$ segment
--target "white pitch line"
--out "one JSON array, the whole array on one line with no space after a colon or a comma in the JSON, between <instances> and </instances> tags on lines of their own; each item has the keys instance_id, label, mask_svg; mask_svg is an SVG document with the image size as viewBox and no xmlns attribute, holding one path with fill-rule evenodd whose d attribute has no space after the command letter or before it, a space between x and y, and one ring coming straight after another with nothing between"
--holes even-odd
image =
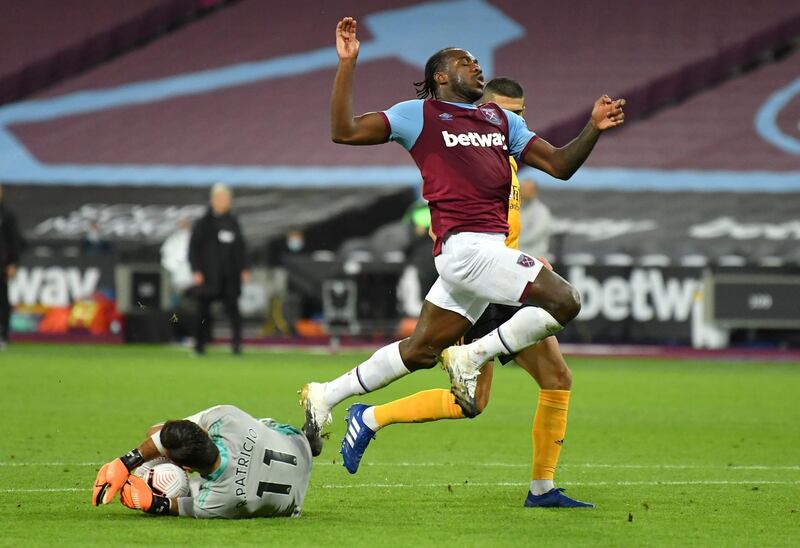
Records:
<instances>
[{"instance_id":1,"label":"white pitch line","mask_svg":"<svg viewBox=\"0 0 800 548\"><path fill-rule=\"evenodd\" d=\"M800 465L778 465L774 466L768 465L712 465L690 464L604 464L584 463L582 464L563 464L558 466L568 467L625 469L716 469L755 470L800 470Z\"/></svg>"},{"instance_id":2,"label":"white pitch line","mask_svg":"<svg viewBox=\"0 0 800 548\"><path fill-rule=\"evenodd\" d=\"M68 492L87 492L91 489L85 488L8 488L4 489L0 489L0 493L45 493Z\"/></svg>"},{"instance_id":3,"label":"white pitch line","mask_svg":"<svg viewBox=\"0 0 800 548\"><path fill-rule=\"evenodd\" d=\"M37 466L46 467L57 467L61 466L68 467L78 467L101 466L106 463L80 462L76 462L72 463L68 462L0 462L0 467L4 466L7 467L22 467L29 466L33 467Z\"/></svg>"},{"instance_id":4,"label":"white pitch line","mask_svg":"<svg viewBox=\"0 0 800 548\"><path fill-rule=\"evenodd\" d=\"M558 468L592 468L615 469L699 469L754 470L800 470L800 465L775 466L765 465L712 465L690 464L606 464L584 463L561 463ZM454 466L477 467L527 468L531 465L527 463L506 463L496 462L474 463L411 462L383 463L366 462L360 466L410 467L450 467ZM333 465L340 466L340 463L318 462L314 466L329 466Z\"/></svg>"},{"instance_id":5,"label":"white pitch line","mask_svg":"<svg viewBox=\"0 0 800 548\"><path fill-rule=\"evenodd\" d=\"M579 463L564 463L559 465L560 468L642 469L675 469L679 470L686 469L715 470L719 469L732 470L764 470L785 471L800 470L800 465L715 465L693 464L623 464ZM397 462L393 463L385 462L366 462L361 466L376 467L451 467L460 466L472 468L530 468L530 463L512 463L492 462L470 463L428 462ZM93 462L0 462L0 467L98 467L105 463ZM316 462L314 466L340 466L340 463L322 462Z\"/></svg>"},{"instance_id":6,"label":"white pitch line","mask_svg":"<svg viewBox=\"0 0 800 548\"><path fill-rule=\"evenodd\" d=\"M690 481L625 481L615 482L611 481L589 482L559 482L559 485L570 486L681 486L706 485L800 485L800 480L792 481L753 480L749 481L709 480L702 480ZM430 488L463 487L512 487L529 486L529 482L477 482L461 483L448 483L404 484L378 483L346 484L325 484L316 486L323 489L385 488Z\"/></svg>"},{"instance_id":7,"label":"white pitch line","mask_svg":"<svg viewBox=\"0 0 800 548\"><path fill-rule=\"evenodd\" d=\"M800 485L800 480L792 481L758 480L739 480L735 481L725 480L690 480L688 481L623 481L615 482L611 481L589 482L559 482L559 485L570 486L670 486L737 485ZM449 483L424 483L418 484L396 483L327 484L318 485L317 488L326 489L390 488L431 488L464 487L521 487L528 486L529 482L470 482L466 483L453 482ZM44 493L67 492L90 492L88 488L8 488L0 489L0 493Z\"/></svg>"}]
</instances>

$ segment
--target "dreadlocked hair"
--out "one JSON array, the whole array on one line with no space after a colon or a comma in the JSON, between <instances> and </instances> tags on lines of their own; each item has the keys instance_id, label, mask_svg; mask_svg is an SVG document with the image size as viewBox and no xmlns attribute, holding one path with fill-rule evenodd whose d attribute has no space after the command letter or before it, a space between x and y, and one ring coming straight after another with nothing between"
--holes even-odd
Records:
<instances>
[{"instance_id":1,"label":"dreadlocked hair","mask_svg":"<svg viewBox=\"0 0 800 548\"><path fill-rule=\"evenodd\" d=\"M434 99L437 97L437 85L434 78L435 73L442 71L445 68L447 53L455 48L449 47L440 50L433 54L426 62L424 76L424 80L412 83L415 87L418 99L425 99L429 98Z\"/></svg>"}]
</instances>

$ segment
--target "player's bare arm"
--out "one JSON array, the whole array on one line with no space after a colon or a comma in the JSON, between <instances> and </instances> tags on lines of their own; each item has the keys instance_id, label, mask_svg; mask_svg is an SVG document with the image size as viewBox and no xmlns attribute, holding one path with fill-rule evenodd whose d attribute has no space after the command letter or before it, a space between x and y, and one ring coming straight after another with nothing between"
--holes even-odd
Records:
<instances>
[{"instance_id":1,"label":"player's bare arm","mask_svg":"<svg viewBox=\"0 0 800 548\"><path fill-rule=\"evenodd\" d=\"M146 437L149 438L155 434L155 433L160 432L163 428L164 424L163 423L159 423L152 426L148 429L146 433Z\"/></svg>"},{"instance_id":2,"label":"player's bare arm","mask_svg":"<svg viewBox=\"0 0 800 548\"><path fill-rule=\"evenodd\" d=\"M594 147L602 132L623 124L625 119L623 108L625 104L625 99L612 100L609 96L604 95L595 102L589 122L578 136L566 145L560 148L555 147L543 139L539 138L531 144L523 160L528 165L538 168L556 178L566 180L570 178L586 160Z\"/></svg>"},{"instance_id":3,"label":"player's bare arm","mask_svg":"<svg viewBox=\"0 0 800 548\"><path fill-rule=\"evenodd\" d=\"M352 94L353 78L360 45L356 35L357 21L350 17L344 17L336 26L336 47L339 60L331 98L331 138L335 143L354 145L365 145L380 144L387 141L387 128L382 116L375 112L354 116L352 106Z\"/></svg>"}]
</instances>

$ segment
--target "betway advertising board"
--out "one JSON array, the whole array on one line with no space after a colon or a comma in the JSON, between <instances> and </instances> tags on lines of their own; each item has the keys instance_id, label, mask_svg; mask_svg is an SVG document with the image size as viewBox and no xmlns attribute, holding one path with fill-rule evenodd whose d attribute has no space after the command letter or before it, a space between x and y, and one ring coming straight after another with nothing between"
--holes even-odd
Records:
<instances>
[{"instance_id":1,"label":"betway advertising board","mask_svg":"<svg viewBox=\"0 0 800 548\"><path fill-rule=\"evenodd\" d=\"M664 268L654 267L572 266L558 269L581 294L582 308L578 318L558 337L566 341L577 342L608 342L631 343L663 342L686 343L690 342L692 316L702 309L695 305L702 289L702 270L698 268L670 267Z\"/></svg>"},{"instance_id":2,"label":"betway advertising board","mask_svg":"<svg viewBox=\"0 0 800 548\"><path fill-rule=\"evenodd\" d=\"M9 282L9 299L13 306L30 306L63 307L68 306L74 301L90 297L97 291L114 293L114 258L110 256L95 256L93 257L80 257L26 258L18 268L16 276Z\"/></svg>"}]
</instances>

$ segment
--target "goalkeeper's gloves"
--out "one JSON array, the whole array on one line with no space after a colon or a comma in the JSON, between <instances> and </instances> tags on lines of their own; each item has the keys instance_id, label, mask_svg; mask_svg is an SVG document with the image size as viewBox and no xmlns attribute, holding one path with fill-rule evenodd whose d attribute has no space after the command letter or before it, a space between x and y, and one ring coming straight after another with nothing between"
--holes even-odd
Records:
<instances>
[{"instance_id":1,"label":"goalkeeper's gloves","mask_svg":"<svg viewBox=\"0 0 800 548\"><path fill-rule=\"evenodd\" d=\"M121 503L130 509L139 510L152 514L163 515L169 514L170 510L170 502L169 498L163 496L155 495L152 490L144 480L134 475L130 475L121 490Z\"/></svg>"},{"instance_id":2,"label":"goalkeeper's gloves","mask_svg":"<svg viewBox=\"0 0 800 548\"><path fill-rule=\"evenodd\" d=\"M131 471L143 463L144 459L138 449L134 449L123 456L103 465L98 472L93 489L92 502L94 506L111 502L116 494L126 482Z\"/></svg>"}]
</instances>

